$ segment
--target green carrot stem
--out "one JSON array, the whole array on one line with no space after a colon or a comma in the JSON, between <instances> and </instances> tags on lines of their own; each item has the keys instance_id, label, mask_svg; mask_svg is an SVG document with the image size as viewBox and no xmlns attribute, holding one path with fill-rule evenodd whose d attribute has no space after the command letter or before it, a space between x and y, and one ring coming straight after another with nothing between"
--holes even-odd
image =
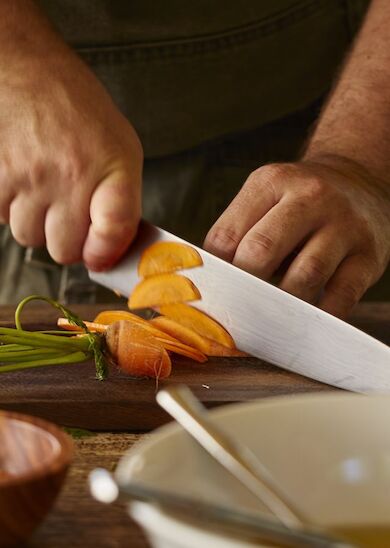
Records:
<instances>
[{"instance_id":1,"label":"green carrot stem","mask_svg":"<svg viewBox=\"0 0 390 548\"><path fill-rule=\"evenodd\" d=\"M61 356L70 353L65 351L61 352L55 349L51 349L41 348L39 349L34 349L30 350L5 352L0 353L0 363L5 362L19 361L20 362L29 361L32 359L38 359L55 356Z\"/></svg>"},{"instance_id":2,"label":"green carrot stem","mask_svg":"<svg viewBox=\"0 0 390 548\"><path fill-rule=\"evenodd\" d=\"M34 300L39 300L44 301L51 305L57 309L73 324L83 328L84 332L88 332L87 328L83 321L71 311L56 301L47 297L42 296L38 295L30 295L21 301L18 305L15 312L15 324L17 329L22 329L20 318L22 310L26 304Z\"/></svg>"},{"instance_id":3,"label":"green carrot stem","mask_svg":"<svg viewBox=\"0 0 390 548\"><path fill-rule=\"evenodd\" d=\"M17 344L11 343L13 344L0 344L0 354L3 352L11 352L16 351L18 352L23 350L27 350L34 349L32 348L34 347L25 345Z\"/></svg>"},{"instance_id":4,"label":"green carrot stem","mask_svg":"<svg viewBox=\"0 0 390 548\"><path fill-rule=\"evenodd\" d=\"M0 327L0 341L23 344L33 346L42 346L68 348L75 348L81 350L88 350L91 344L91 342L88 335L77 337L69 338L57 335L48 335L40 333L20 330L12 328Z\"/></svg>"},{"instance_id":5,"label":"green carrot stem","mask_svg":"<svg viewBox=\"0 0 390 548\"><path fill-rule=\"evenodd\" d=\"M12 331L8 328L0 328L0 342L13 343L17 343L34 347L54 348L68 351L75 350L81 351L88 359L92 353L95 360L96 372L96 376L99 380L103 380L107 375L107 365L101 348L103 341L102 336L90 333L85 323L68 309L53 299L37 295L32 295L22 300L17 307L15 313L15 322L16 328ZM60 311L70 323L79 327L85 332L85 336L68 338L61 332L61 336L52 333L48 334L44 333L23 331L20 319L21 313L25 305L33 300L41 300L47 302ZM29 361L31 367L33 362Z\"/></svg>"},{"instance_id":6,"label":"green carrot stem","mask_svg":"<svg viewBox=\"0 0 390 548\"><path fill-rule=\"evenodd\" d=\"M41 359L19 363L14 365L0 366L0 373L8 372L43 366L76 363L87 361L90 357L89 355L81 351L78 351L53 358Z\"/></svg>"}]
</instances>

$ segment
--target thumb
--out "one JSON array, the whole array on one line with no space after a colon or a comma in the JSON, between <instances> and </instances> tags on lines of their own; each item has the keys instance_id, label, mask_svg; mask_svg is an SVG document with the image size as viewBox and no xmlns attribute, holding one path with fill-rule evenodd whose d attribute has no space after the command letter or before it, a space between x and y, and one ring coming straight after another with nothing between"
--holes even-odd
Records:
<instances>
[{"instance_id":1,"label":"thumb","mask_svg":"<svg viewBox=\"0 0 390 548\"><path fill-rule=\"evenodd\" d=\"M123 172L119 173L116 172L100 183L93 193L90 204L90 214L91 222L83 250L83 259L87 267L92 270L104 270L115 264L127 249L136 233L141 214L141 186L140 179L129 183L129 176Z\"/></svg>"}]
</instances>

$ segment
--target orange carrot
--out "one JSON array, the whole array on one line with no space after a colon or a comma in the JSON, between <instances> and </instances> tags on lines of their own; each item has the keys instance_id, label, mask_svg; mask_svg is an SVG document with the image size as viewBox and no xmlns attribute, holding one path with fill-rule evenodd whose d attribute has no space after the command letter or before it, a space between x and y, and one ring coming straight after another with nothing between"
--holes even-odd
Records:
<instances>
[{"instance_id":1,"label":"orange carrot","mask_svg":"<svg viewBox=\"0 0 390 548\"><path fill-rule=\"evenodd\" d=\"M195 249L188 245L177 242L157 242L148 247L142 254L138 267L138 275L142 278L156 275L157 274L170 273L178 270L192 268L203 264L201 256Z\"/></svg>"},{"instance_id":2,"label":"orange carrot","mask_svg":"<svg viewBox=\"0 0 390 548\"><path fill-rule=\"evenodd\" d=\"M121 320L108 326L105 337L106 342L109 354L122 371L132 376L144 376L164 379L170 375L171 371L171 361L169 356L163 345L144 328L126 321Z\"/></svg>"},{"instance_id":3,"label":"orange carrot","mask_svg":"<svg viewBox=\"0 0 390 548\"><path fill-rule=\"evenodd\" d=\"M156 328L147 321L140 318L144 324L133 322L133 325L138 325L143 328L156 338L162 345L165 349L190 358L201 363L207 361L207 356L201 352L195 347L185 344L178 339L171 336L165 332ZM115 322L111 320L110 324L106 324L84 321L84 323L91 332L104 333L106 332L109 326ZM80 327L70 323L66 318L59 318L57 322L58 326L66 330L83 333L83 329ZM128 313L132 316L136 316L135 315ZM108 319L107 315L104 319ZM126 322L130 320L122 320ZM115 321L120 321L119 319Z\"/></svg>"}]
</instances>

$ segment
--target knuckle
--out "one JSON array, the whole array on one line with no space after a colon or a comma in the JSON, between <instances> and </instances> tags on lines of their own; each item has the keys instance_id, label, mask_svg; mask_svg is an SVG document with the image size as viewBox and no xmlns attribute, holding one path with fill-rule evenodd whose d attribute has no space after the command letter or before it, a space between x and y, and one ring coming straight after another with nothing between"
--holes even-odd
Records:
<instances>
[{"instance_id":1,"label":"knuckle","mask_svg":"<svg viewBox=\"0 0 390 548\"><path fill-rule=\"evenodd\" d=\"M337 284L332 289L332 293L336 296L343 306L347 308L351 308L359 301L361 297L364 293L367 288L367 284L361 279L349 280L345 279L343 280L339 280Z\"/></svg>"},{"instance_id":2,"label":"knuckle","mask_svg":"<svg viewBox=\"0 0 390 548\"><path fill-rule=\"evenodd\" d=\"M254 257L267 255L271 254L275 248L276 244L275 240L270 236L262 232L256 232L250 236L244 239L241 245L241 253L243 253L249 257Z\"/></svg>"},{"instance_id":3,"label":"knuckle","mask_svg":"<svg viewBox=\"0 0 390 548\"><path fill-rule=\"evenodd\" d=\"M285 180L291 176L291 170L289 164L267 164L259 168L251 173L246 181L245 186L250 188L254 187L257 189L261 186L267 189L275 196L277 195L276 188Z\"/></svg>"},{"instance_id":4,"label":"knuckle","mask_svg":"<svg viewBox=\"0 0 390 548\"><path fill-rule=\"evenodd\" d=\"M72 185L79 184L81 180L85 179L86 171L86 163L83 159L83 154L76 150L71 149L68 153L64 155L60 163L59 167L61 178L66 184Z\"/></svg>"},{"instance_id":5,"label":"knuckle","mask_svg":"<svg viewBox=\"0 0 390 548\"><path fill-rule=\"evenodd\" d=\"M325 284L328 278L328 270L326 262L322 259L313 255L306 257L296 265L294 271L294 276L300 285L310 288L314 288Z\"/></svg>"},{"instance_id":6,"label":"knuckle","mask_svg":"<svg viewBox=\"0 0 390 548\"><path fill-rule=\"evenodd\" d=\"M234 250L237 246L239 244L240 238L236 232L232 228L217 226L210 230L207 239L208 244L211 248L225 250L227 251Z\"/></svg>"},{"instance_id":7,"label":"knuckle","mask_svg":"<svg viewBox=\"0 0 390 548\"><path fill-rule=\"evenodd\" d=\"M263 166L257 170L262 177L273 182L277 182L291 175L291 168L289 164L277 163L272 164L268 164Z\"/></svg>"},{"instance_id":8,"label":"knuckle","mask_svg":"<svg viewBox=\"0 0 390 548\"><path fill-rule=\"evenodd\" d=\"M312 204L316 201L321 200L327 195L329 191L329 187L324 180L320 177L313 175L305 181L303 183L300 190L302 198L304 199Z\"/></svg>"}]
</instances>

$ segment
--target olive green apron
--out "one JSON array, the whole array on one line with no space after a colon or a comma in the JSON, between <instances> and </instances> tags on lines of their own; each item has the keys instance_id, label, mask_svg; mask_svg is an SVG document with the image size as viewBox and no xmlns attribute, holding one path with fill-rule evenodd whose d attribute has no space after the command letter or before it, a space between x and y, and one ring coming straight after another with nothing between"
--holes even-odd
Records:
<instances>
[{"instance_id":1,"label":"olive green apron","mask_svg":"<svg viewBox=\"0 0 390 548\"><path fill-rule=\"evenodd\" d=\"M310 128L318 114L321 101L369 3L365 0L290 0L268 1L246 0L239 2L198 0L190 4L177 0L165 0L160 14L151 0L127 1L82 0L39 0L42 6L66 39L90 65L109 90L117 104L137 129L145 149L143 217L195 243L200 243L208 229L236 193L250 172L266 162L295 160ZM44 250L25 250L14 242L7 228L0 229L0 303L13 302L32 292L55 296L66 302L87 302L112 300L112 295L90 283L82 265L61 268L53 264ZM390 297L382 292L380 298Z\"/></svg>"}]
</instances>

